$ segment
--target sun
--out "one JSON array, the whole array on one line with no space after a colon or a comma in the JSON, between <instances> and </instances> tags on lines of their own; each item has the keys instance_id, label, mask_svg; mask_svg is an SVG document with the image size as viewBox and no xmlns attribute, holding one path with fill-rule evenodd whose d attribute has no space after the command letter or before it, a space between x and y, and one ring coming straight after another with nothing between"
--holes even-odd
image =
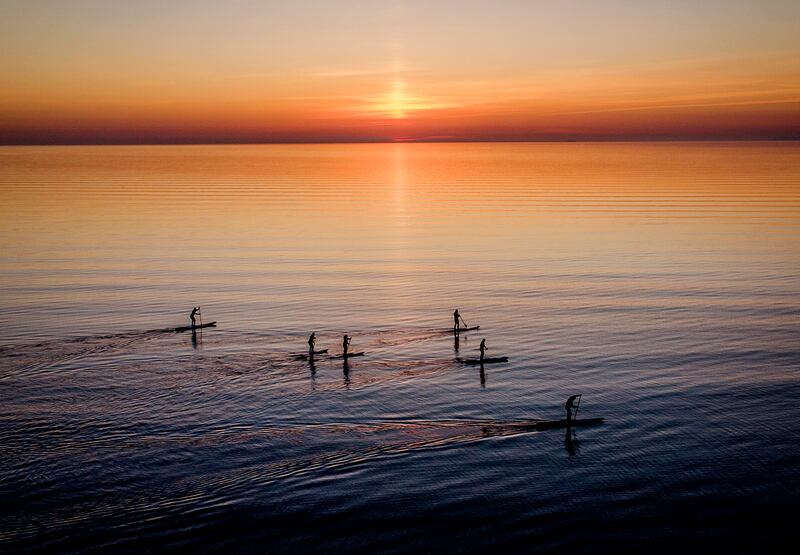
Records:
<instances>
[{"instance_id":1,"label":"sun","mask_svg":"<svg viewBox=\"0 0 800 555\"><path fill-rule=\"evenodd\" d=\"M389 95L388 110L391 115L394 119L404 119L410 107L413 109L412 100L407 95L405 91L405 83L401 81L394 81L392 84L392 89Z\"/></svg>"},{"instance_id":2,"label":"sun","mask_svg":"<svg viewBox=\"0 0 800 555\"><path fill-rule=\"evenodd\" d=\"M367 105L367 111L374 114L377 114L394 119L405 119L410 111L417 110L416 101L420 99L415 99L409 96L406 91L406 83L400 80L393 80L391 84L390 90L381 96L373 97Z\"/></svg>"},{"instance_id":3,"label":"sun","mask_svg":"<svg viewBox=\"0 0 800 555\"><path fill-rule=\"evenodd\" d=\"M398 120L406 119L416 112L453 107L452 104L437 102L435 99L410 95L407 91L407 83L401 80L393 80L390 84L388 91L382 95L369 98L362 112L368 115L375 115Z\"/></svg>"}]
</instances>

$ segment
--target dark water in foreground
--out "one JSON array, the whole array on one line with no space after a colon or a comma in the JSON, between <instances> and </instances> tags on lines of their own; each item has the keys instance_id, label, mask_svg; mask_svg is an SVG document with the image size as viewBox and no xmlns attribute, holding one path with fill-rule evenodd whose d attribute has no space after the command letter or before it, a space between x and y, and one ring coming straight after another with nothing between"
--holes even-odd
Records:
<instances>
[{"instance_id":1,"label":"dark water in foreground","mask_svg":"<svg viewBox=\"0 0 800 555\"><path fill-rule=\"evenodd\" d=\"M800 151L797 144L575 144L3 148L0 157L0 551L127 552L188 549L198 552L571 552L760 552L793 540L800 474ZM532 432L519 421L561 418L563 401L571 393L583 393L581 416L605 416L605 424L575 431ZM455 307L480 331L460 336L458 355L472 357L484 336L493 356L508 355L511 362L479 369L458 364L453 336L443 332ZM320 347L336 352L345 331L367 355L348 364L322 358L313 365L292 358L315 329ZM197 337L156 330L185 323L187 311L197 303L220 326Z\"/></svg>"}]
</instances>

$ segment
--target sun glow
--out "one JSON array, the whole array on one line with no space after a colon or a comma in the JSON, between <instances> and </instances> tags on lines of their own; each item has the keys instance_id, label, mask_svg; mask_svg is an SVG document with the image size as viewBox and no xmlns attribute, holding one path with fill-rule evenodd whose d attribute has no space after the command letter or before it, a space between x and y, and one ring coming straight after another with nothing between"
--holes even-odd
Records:
<instances>
[{"instance_id":1,"label":"sun glow","mask_svg":"<svg viewBox=\"0 0 800 555\"><path fill-rule=\"evenodd\" d=\"M405 92L405 83L399 80L392 82L392 90L389 96L389 101L386 106L394 119L401 119L405 118L409 108L412 108L412 99L407 96Z\"/></svg>"},{"instance_id":2,"label":"sun glow","mask_svg":"<svg viewBox=\"0 0 800 555\"><path fill-rule=\"evenodd\" d=\"M451 103L439 102L431 98L420 96L413 96L407 93L407 83L401 80L393 80L388 92L382 95L368 98L364 107L360 110L364 115L385 117L392 119L406 119L416 112L456 107Z\"/></svg>"},{"instance_id":3,"label":"sun glow","mask_svg":"<svg viewBox=\"0 0 800 555\"><path fill-rule=\"evenodd\" d=\"M415 140L771 139L797 137L800 129L800 42L796 40L800 2L789 0L712 0L691 4L646 0L630 3L622 13L610 2L506 2L502 11L490 0L462 3L409 0L274 2L188 2L144 3L134 1L0 2L0 13L0 34L0 144L345 142ZM190 25L181 3L192 4Z\"/></svg>"}]
</instances>

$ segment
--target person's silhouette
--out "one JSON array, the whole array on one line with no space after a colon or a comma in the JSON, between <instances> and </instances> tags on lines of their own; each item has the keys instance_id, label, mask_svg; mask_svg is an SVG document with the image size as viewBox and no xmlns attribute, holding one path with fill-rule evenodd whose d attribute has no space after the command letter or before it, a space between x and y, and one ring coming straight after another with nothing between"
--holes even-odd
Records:
<instances>
[{"instance_id":1,"label":"person's silhouette","mask_svg":"<svg viewBox=\"0 0 800 555\"><path fill-rule=\"evenodd\" d=\"M348 351L351 340L352 339L345 334L343 337L342 347L343 353L343 359L347 359L348 355Z\"/></svg>"},{"instance_id":2,"label":"person's silhouette","mask_svg":"<svg viewBox=\"0 0 800 555\"><path fill-rule=\"evenodd\" d=\"M454 322L453 329L456 330L460 327L460 321L463 322L463 320L460 315L458 309L455 309L454 313L453 314Z\"/></svg>"},{"instance_id":3,"label":"person's silhouette","mask_svg":"<svg viewBox=\"0 0 800 555\"><path fill-rule=\"evenodd\" d=\"M200 307L193 307L193 308L190 314L191 325L193 329L196 325L196 321L195 318L196 314L200 311Z\"/></svg>"},{"instance_id":4,"label":"person's silhouette","mask_svg":"<svg viewBox=\"0 0 800 555\"><path fill-rule=\"evenodd\" d=\"M316 340L315 335L315 331L314 333L313 331L308 340L309 349L309 353L310 357L314 353L315 349L315 342Z\"/></svg>"},{"instance_id":5,"label":"person's silhouette","mask_svg":"<svg viewBox=\"0 0 800 555\"><path fill-rule=\"evenodd\" d=\"M581 395L571 395L565 403L566 416L567 415L566 419L568 423L572 421L572 410L574 403L575 399L576 399Z\"/></svg>"},{"instance_id":6,"label":"person's silhouette","mask_svg":"<svg viewBox=\"0 0 800 555\"><path fill-rule=\"evenodd\" d=\"M484 360L485 356L485 351L489 349L486 346L486 340L484 339L486 338L482 339L479 347L480 351L480 361L482 365Z\"/></svg>"}]
</instances>

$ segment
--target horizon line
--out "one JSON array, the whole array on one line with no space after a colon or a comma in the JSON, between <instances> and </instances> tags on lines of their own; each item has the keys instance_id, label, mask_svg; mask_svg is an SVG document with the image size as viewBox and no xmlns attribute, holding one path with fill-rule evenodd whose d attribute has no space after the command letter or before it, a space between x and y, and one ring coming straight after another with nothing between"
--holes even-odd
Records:
<instances>
[{"instance_id":1,"label":"horizon line","mask_svg":"<svg viewBox=\"0 0 800 555\"><path fill-rule=\"evenodd\" d=\"M135 141L83 142L26 142L0 143L0 147L31 147L98 146L229 146L292 145L381 144L447 143L612 143L679 142L683 143L734 142L800 142L800 135L791 135L766 138L762 137L690 138L597 138L537 139L527 138L523 139L511 138L487 139L436 139L432 138L418 139L375 139L331 140L257 141L217 141L213 142L195 141L169 141L139 142Z\"/></svg>"}]
</instances>

